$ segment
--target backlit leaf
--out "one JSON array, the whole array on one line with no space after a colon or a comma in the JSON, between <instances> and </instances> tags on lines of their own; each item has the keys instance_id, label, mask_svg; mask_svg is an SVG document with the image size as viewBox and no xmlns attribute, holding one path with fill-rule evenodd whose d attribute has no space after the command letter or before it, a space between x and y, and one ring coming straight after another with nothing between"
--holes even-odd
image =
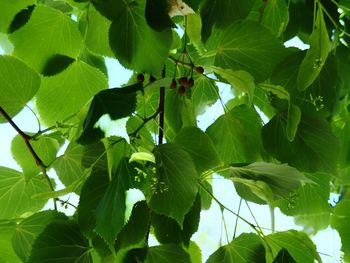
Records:
<instances>
[{"instance_id":1,"label":"backlit leaf","mask_svg":"<svg viewBox=\"0 0 350 263\"><path fill-rule=\"evenodd\" d=\"M11 117L17 114L29 102L39 89L40 85L40 78L38 74L21 61L13 57L9 56L0 56L0 77L1 81L0 90L0 105L7 113ZM0 124L4 121L2 116L0 116Z\"/></svg>"},{"instance_id":2,"label":"backlit leaf","mask_svg":"<svg viewBox=\"0 0 350 263\"><path fill-rule=\"evenodd\" d=\"M45 177L40 175L27 180L23 174L15 170L8 168L4 167L0 167L0 208L1 206L0 215L0 219L8 219L20 217L23 213L28 212L35 212L41 209L46 204L47 200L33 200L31 197L36 194L47 192L51 190Z\"/></svg>"}]
</instances>

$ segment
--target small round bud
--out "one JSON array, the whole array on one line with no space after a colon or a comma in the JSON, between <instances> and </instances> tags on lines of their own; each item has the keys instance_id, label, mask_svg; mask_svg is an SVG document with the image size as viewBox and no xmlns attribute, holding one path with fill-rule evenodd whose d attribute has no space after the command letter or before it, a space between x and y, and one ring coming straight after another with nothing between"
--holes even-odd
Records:
<instances>
[{"instance_id":1,"label":"small round bud","mask_svg":"<svg viewBox=\"0 0 350 263\"><path fill-rule=\"evenodd\" d=\"M194 85L194 81L193 77L190 77L187 82L187 86L190 88L192 88Z\"/></svg>"},{"instance_id":2,"label":"small round bud","mask_svg":"<svg viewBox=\"0 0 350 263\"><path fill-rule=\"evenodd\" d=\"M175 79L176 78L173 78L171 83L170 86L171 89L175 89L177 85L177 83Z\"/></svg>"},{"instance_id":3,"label":"small round bud","mask_svg":"<svg viewBox=\"0 0 350 263\"><path fill-rule=\"evenodd\" d=\"M200 66L196 68L197 73L201 75L202 74L204 73L204 68Z\"/></svg>"},{"instance_id":4,"label":"small round bud","mask_svg":"<svg viewBox=\"0 0 350 263\"><path fill-rule=\"evenodd\" d=\"M181 85L178 90L178 94L180 95L184 95L184 94L186 90L185 86L183 86Z\"/></svg>"},{"instance_id":5,"label":"small round bud","mask_svg":"<svg viewBox=\"0 0 350 263\"><path fill-rule=\"evenodd\" d=\"M144 81L144 75L141 73L140 72L137 76L137 81L141 83L145 82Z\"/></svg>"},{"instance_id":6,"label":"small round bud","mask_svg":"<svg viewBox=\"0 0 350 263\"><path fill-rule=\"evenodd\" d=\"M185 86L186 88L187 84L187 80L188 82L187 77L181 77L178 81L179 85Z\"/></svg>"}]
</instances>

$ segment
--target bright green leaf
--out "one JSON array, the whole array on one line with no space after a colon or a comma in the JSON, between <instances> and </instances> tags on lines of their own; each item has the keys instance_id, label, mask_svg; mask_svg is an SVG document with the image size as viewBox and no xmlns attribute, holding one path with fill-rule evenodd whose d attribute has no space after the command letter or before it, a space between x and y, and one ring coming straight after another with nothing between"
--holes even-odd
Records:
<instances>
[{"instance_id":1,"label":"bright green leaf","mask_svg":"<svg viewBox=\"0 0 350 263\"><path fill-rule=\"evenodd\" d=\"M230 69L225 69L218 67L212 67L215 73L219 74L220 76L228 81L234 89L236 89L247 94L249 98L250 103L252 102L254 95L255 86L254 79L248 72L240 70L235 71Z\"/></svg>"},{"instance_id":2,"label":"bright green leaf","mask_svg":"<svg viewBox=\"0 0 350 263\"><path fill-rule=\"evenodd\" d=\"M64 55L72 58L76 58L82 46L82 37L78 29L77 24L66 15L58 10L42 5L38 5L34 10L30 19L23 27L13 33L9 38L15 47L14 54L22 59L38 71L41 72L48 59L57 54Z\"/></svg>"},{"instance_id":3,"label":"bright green leaf","mask_svg":"<svg viewBox=\"0 0 350 263\"><path fill-rule=\"evenodd\" d=\"M12 222L10 223L1 223L0 226L0 245L1 249L0 258L0 262L5 263L18 263L22 262L15 252L12 245L11 239L14 233L15 233L16 223Z\"/></svg>"},{"instance_id":4,"label":"bright green leaf","mask_svg":"<svg viewBox=\"0 0 350 263\"><path fill-rule=\"evenodd\" d=\"M21 166L25 176L29 178L38 174L41 172L41 168L37 165L35 160L30 152L27 147L23 139L19 134L13 140L11 146L11 150L13 157L17 162ZM44 135L37 138L39 139L33 139L29 141L36 153L46 166L50 166L55 159L58 151L64 140L54 134L52 135Z\"/></svg>"},{"instance_id":5,"label":"bright green leaf","mask_svg":"<svg viewBox=\"0 0 350 263\"><path fill-rule=\"evenodd\" d=\"M35 1L33 0L12 0L14 1L1 0L0 3L1 7L0 12L1 21L0 28L0 32L2 32L7 33L8 29L16 14L26 7L31 5L35 3Z\"/></svg>"},{"instance_id":6,"label":"bright green leaf","mask_svg":"<svg viewBox=\"0 0 350 263\"><path fill-rule=\"evenodd\" d=\"M288 119L286 129L286 134L289 141L293 141L297 132L298 128L301 118L301 111L299 107L293 104L290 104L288 112Z\"/></svg>"},{"instance_id":7,"label":"bright green leaf","mask_svg":"<svg viewBox=\"0 0 350 263\"><path fill-rule=\"evenodd\" d=\"M252 162L256 161L260 159L260 153L262 146L261 137L260 139L261 126L260 119L255 110L245 105L234 108L229 112L219 117L206 131L206 132L212 140L222 161L226 164Z\"/></svg>"},{"instance_id":8,"label":"bright green leaf","mask_svg":"<svg viewBox=\"0 0 350 263\"><path fill-rule=\"evenodd\" d=\"M36 213L22 221L20 224L16 225L15 231L12 237L12 241L13 247L17 255L21 258L23 262L27 262L29 258L32 248L34 242L37 237L44 229L47 225L54 221L64 221L68 220L68 217L62 213L52 210L49 210Z\"/></svg>"},{"instance_id":9,"label":"bright green leaf","mask_svg":"<svg viewBox=\"0 0 350 263\"><path fill-rule=\"evenodd\" d=\"M230 243L226 245L221 247L212 254L205 263L213 263L217 262L228 263L235 263L256 262L260 262L264 256L265 252L262 243L261 239L257 235L253 234L247 234L245 233L234 239Z\"/></svg>"},{"instance_id":10,"label":"bright green leaf","mask_svg":"<svg viewBox=\"0 0 350 263\"><path fill-rule=\"evenodd\" d=\"M197 115L205 113L206 109L213 104L219 99L219 93L218 88L215 82L203 75L202 75L195 79L195 84L193 88L192 97L192 101L195 112Z\"/></svg>"},{"instance_id":11,"label":"bright green leaf","mask_svg":"<svg viewBox=\"0 0 350 263\"><path fill-rule=\"evenodd\" d=\"M148 152L135 152L137 153L133 153L130 158L129 162L138 161L148 161L154 163L155 163L155 159L154 155Z\"/></svg>"},{"instance_id":12,"label":"bright green leaf","mask_svg":"<svg viewBox=\"0 0 350 263\"><path fill-rule=\"evenodd\" d=\"M4 167L0 167L0 208L1 206L0 215L0 219L9 219L19 217L26 212L35 212L39 210L46 204L47 200L34 200L30 197L35 194L46 192L50 190L47 180L44 176L36 176L27 181L22 173L12 169Z\"/></svg>"},{"instance_id":13,"label":"bright green leaf","mask_svg":"<svg viewBox=\"0 0 350 263\"><path fill-rule=\"evenodd\" d=\"M324 19L321 4L319 4L315 23L315 27L310 37L310 46L302 63L300 66L297 79L297 86L298 90L303 91L305 90L313 83L320 73L327 59L331 46L326 25Z\"/></svg>"},{"instance_id":14,"label":"bright green leaf","mask_svg":"<svg viewBox=\"0 0 350 263\"><path fill-rule=\"evenodd\" d=\"M76 113L99 91L107 88L107 82L105 76L98 70L81 61L75 62L64 71L52 77L45 77L43 78L41 87L36 97L36 104L40 114L41 119L44 120L47 125L54 124L59 121L62 121Z\"/></svg>"},{"instance_id":15,"label":"bright green leaf","mask_svg":"<svg viewBox=\"0 0 350 263\"><path fill-rule=\"evenodd\" d=\"M39 89L40 85L40 78L38 74L21 61L13 57L9 56L0 56L0 77L1 81L0 90L0 105L7 113L11 118L15 115L29 102ZM0 123L4 121L1 115L0 117Z\"/></svg>"},{"instance_id":16,"label":"bright green leaf","mask_svg":"<svg viewBox=\"0 0 350 263\"><path fill-rule=\"evenodd\" d=\"M185 215L190 209L194 201L197 194L198 188L197 184L198 174L189 154L179 146L175 144L163 144L165 145L160 145L155 148L155 153L157 168L157 176L151 190L150 196L147 197L148 202L151 209L160 214L163 214L176 220L180 226L182 226Z\"/></svg>"},{"instance_id":17,"label":"bright green leaf","mask_svg":"<svg viewBox=\"0 0 350 263\"><path fill-rule=\"evenodd\" d=\"M91 248L90 248L88 240L84 237L80 231L77 223L73 221L67 221L65 222L57 221L48 225L35 241L30 256L29 263L46 262L60 262L64 263L75 262L79 262L92 263L92 259L90 253Z\"/></svg>"}]
</instances>

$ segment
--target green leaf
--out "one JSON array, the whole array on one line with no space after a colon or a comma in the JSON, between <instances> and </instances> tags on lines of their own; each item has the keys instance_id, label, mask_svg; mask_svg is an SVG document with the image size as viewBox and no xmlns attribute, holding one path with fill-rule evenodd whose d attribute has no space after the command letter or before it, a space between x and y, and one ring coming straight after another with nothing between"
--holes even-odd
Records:
<instances>
[{"instance_id":1,"label":"green leaf","mask_svg":"<svg viewBox=\"0 0 350 263\"><path fill-rule=\"evenodd\" d=\"M82 187L79 200L79 204L77 210L78 215L77 218L80 230L87 235L91 234L96 225L96 209L106 191L109 184L109 180L107 174L102 175L97 172L95 172L88 178Z\"/></svg>"},{"instance_id":2,"label":"green leaf","mask_svg":"<svg viewBox=\"0 0 350 263\"><path fill-rule=\"evenodd\" d=\"M187 246L189 246L189 243L192 236L198 229L199 222L200 218L201 204L199 195L197 195L196 199L193 205L190 210L185 216L182 228L180 226L175 220L166 216L153 213L152 216L152 225L154 228L154 233L156 237L159 242L164 244L171 243L179 243L183 242Z\"/></svg>"},{"instance_id":3,"label":"green leaf","mask_svg":"<svg viewBox=\"0 0 350 263\"><path fill-rule=\"evenodd\" d=\"M265 252L262 243L261 239L255 234L247 234L245 233L234 239L230 243L226 245L221 247L212 254L205 263L213 263L218 262L229 263L262 262Z\"/></svg>"},{"instance_id":4,"label":"green leaf","mask_svg":"<svg viewBox=\"0 0 350 263\"><path fill-rule=\"evenodd\" d=\"M283 44L272 35L266 28L255 22L247 20L235 23L223 30L216 29L207 42L207 46L208 50L216 51L215 61L214 65L226 69L230 69L234 71L241 70L245 71L252 75L257 82L261 82L270 76L275 66L288 54Z\"/></svg>"},{"instance_id":5,"label":"green leaf","mask_svg":"<svg viewBox=\"0 0 350 263\"><path fill-rule=\"evenodd\" d=\"M125 202L126 196L125 192L132 186L132 177L134 177L133 173L137 173L133 166L129 165L127 159L123 159L120 163L117 171L113 175L112 180L99 203L96 209L96 226L95 230L107 243L113 249L114 242L118 234L124 225L125 221L125 213L126 207Z\"/></svg>"},{"instance_id":6,"label":"green leaf","mask_svg":"<svg viewBox=\"0 0 350 263\"><path fill-rule=\"evenodd\" d=\"M52 76L57 74L63 71L64 70L75 61L73 58L63 55L61 55L57 54L53 56L48 60L41 73L45 76Z\"/></svg>"},{"instance_id":7,"label":"green leaf","mask_svg":"<svg viewBox=\"0 0 350 263\"><path fill-rule=\"evenodd\" d=\"M51 210L39 212L23 220L20 224L16 225L15 231L12 237L12 241L13 247L16 253L21 259L23 262L27 262L29 258L32 248L32 246L38 236L45 228L49 224L54 221L64 221L68 220L68 217L62 213Z\"/></svg>"},{"instance_id":8,"label":"green leaf","mask_svg":"<svg viewBox=\"0 0 350 263\"><path fill-rule=\"evenodd\" d=\"M128 249L133 248L140 248L146 246L146 240L145 240L149 226L151 218L151 214L146 202L144 201L140 201L135 203L130 217L128 221L118 235L115 246L117 252Z\"/></svg>"},{"instance_id":9,"label":"green leaf","mask_svg":"<svg viewBox=\"0 0 350 263\"><path fill-rule=\"evenodd\" d=\"M187 251L189 253L191 260L192 263L194 262L198 263L202 263L202 252L200 248L195 242L192 241L191 240L188 248Z\"/></svg>"},{"instance_id":10,"label":"green leaf","mask_svg":"<svg viewBox=\"0 0 350 263\"><path fill-rule=\"evenodd\" d=\"M109 41L111 48L115 55L122 65L135 71L149 73L155 76L160 76L165 61L172 43L172 33L170 29L167 29L161 32L154 31L147 25L145 17L145 1L132 1L128 3L122 2L118 8L120 12L119 16L114 17L109 32Z\"/></svg>"},{"instance_id":11,"label":"green leaf","mask_svg":"<svg viewBox=\"0 0 350 263\"><path fill-rule=\"evenodd\" d=\"M281 249L276 257L273 261L273 263L297 263L289 253L288 250L284 249Z\"/></svg>"},{"instance_id":12,"label":"green leaf","mask_svg":"<svg viewBox=\"0 0 350 263\"><path fill-rule=\"evenodd\" d=\"M164 245L156 246L148 248L147 255L145 262L146 263L173 263L175 258L177 263L191 263L190 257L188 253L179 245L173 244L166 244Z\"/></svg>"},{"instance_id":13,"label":"green leaf","mask_svg":"<svg viewBox=\"0 0 350 263\"><path fill-rule=\"evenodd\" d=\"M175 138L174 143L180 146L189 153L198 172L200 174L207 170L208 170L220 165L220 161L214 145L209 136L198 128L194 127L186 127L181 129Z\"/></svg>"},{"instance_id":14,"label":"green leaf","mask_svg":"<svg viewBox=\"0 0 350 263\"><path fill-rule=\"evenodd\" d=\"M167 0L162 0L158 1L154 0L146 0L145 15L146 20L148 25L153 29L157 31L162 31L168 28L175 27L175 25L172 21L168 14L168 8L169 8Z\"/></svg>"},{"instance_id":15,"label":"green leaf","mask_svg":"<svg viewBox=\"0 0 350 263\"><path fill-rule=\"evenodd\" d=\"M260 152L262 148L262 144L260 136L261 130L261 122L259 117L255 110L245 105L233 108L232 110L221 116L206 130L206 132L212 140L220 157L225 164L254 162L260 159Z\"/></svg>"},{"instance_id":16,"label":"green leaf","mask_svg":"<svg viewBox=\"0 0 350 263\"><path fill-rule=\"evenodd\" d=\"M43 176L36 176L27 181L22 173L12 169L4 167L0 167L0 205L2 208L0 211L0 219L8 219L20 217L23 213L28 212L35 212L39 210L46 204L47 200L32 200L31 196L35 194L46 192L51 190L48 184L47 179Z\"/></svg>"},{"instance_id":17,"label":"green leaf","mask_svg":"<svg viewBox=\"0 0 350 263\"><path fill-rule=\"evenodd\" d=\"M85 17L82 18L87 20L87 24L83 30L86 30L85 44L88 49L94 53L105 56L113 57L113 54L109 45L109 40L108 33L111 22L99 13L94 7L90 5ZM85 22L79 22L84 23Z\"/></svg>"},{"instance_id":18,"label":"green leaf","mask_svg":"<svg viewBox=\"0 0 350 263\"><path fill-rule=\"evenodd\" d=\"M98 128L95 128L95 125L100 118L105 114L108 114L112 120L118 119L129 116L133 112L136 110L136 92L142 89L142 84L138 83L136 84L122 88L115 88L102 91L95 95L90 106L88 113L84 122L84 128L83 132L79 138L77 142L84 144L90 143L99 139L103 137L102 131Z\"/></svg>"},{"instance_id":19,"label":"green leaf","mask_svg":"<svg viewBox=\"0 0 350 263\"><path fill-rule=\"evenodd\" d=\"M219 93L218 88L215 82L203 75L201 75L196 79L195 80L195 84L193 88L192 97L192 103L196 114L199 115L205 113L206 109L213 104L219 99Z\"/></svg>"},{"instance_id":20,"label":"green leaf","mask_svg":"<svg viewBox=\"0 0 350 263\"><path fill-rule=\"evenodd\" d=\"M214 25L221 28L229 25L233 22L237 20L244 19L249 13L255 1L253 0L239 1L241 0L229 0L225 1L213 0L215 1L210 0L206 0L201 8L201 15L203 23L202 35L206 41L210 35L212 28Z\"/></svg>"},{"instance_id":21,"label":"green leaf","mask_svg":"<svg viewBox=\"0 0 350 263\"><path fill-rule=\"evenodd\" d=\"M253 9L248 18L253 20L259 22L271 31L276 37L280 37L283 33L288 25L289 19L289 15L288 6L286 1L282 1L276 0L278 1L256 1L255 5Z\"/></svg>"},{"instance_id":22,"label":"green leaf","mask_svg":"<svg viewBox=\"0 0 350 263\"><path fill-rule=\"evenodd\" d=\"M275 200L288 197L290 193L298 188L305 183L311 183L313 182L298 171L298 170L285 164L278 164L258 162L257 163L253 163L247 166L239 167L230 167L230 175L233 181L248 186L254 194L264 201L274 203Z\"/></svg>"},{"instance_id":23,"label":"green leaf","mask_svg":"<svg viewBox=\"0 0 350 263\"><path fill-rule=\"evenodd\" d=\"M350 200L344 200L340 201L336 206L333 212L331 219L331 224L332 228L336 229L340 235L342 246L341 250L345 253L344 258L345 262L350 260L350 228L348 222L349 222L350 214Z\"/></svg>"},{"instance_id":24,"label":"green leaf","mask_svg":"<svg viewBox=\"0 0 350 263\"><path fill-rule=\"evenodd\" d=\"M40 72L42 71L48 59L57 54L64 55L73 58L77 57L82 46L82 38L76 23L63 13L56 9L41 5L38 5L34 10L28 23L10 35L10 41L15 45L14 54L22 59L36 70Z\"/></svg>"},{"instance_id":25,"label":"green leaf","mask_svg":"<svg viewBox=\"0 0 350 263\"><path fill-rule=\"evenodd\" d=\"M27 147L23 139L19 134L12 141L11 148L12 156L21 167L26 178L30 178L40 173L42 169L37 165L35 160L30 152ZM41 136L37 139L30 140L30 143L36 153L46 166L50 166L55 159L58 151L63 143L63 139L54 135L45 135Z\"/></svg>"},{"instance_id":26,"label":"green leaf","mask_svg":"<svg viewBox=\"0 0 350 263\"><path fill-rule=\"evenodd\" d=\"M0 258L0 262L5 263L18 263L22 262L15 252L12 245L11 239L15 231L16 225L16 223L12 222L10 223L0 223L0 243L1 249Z\"/></svg>"},{"instance_id":27,"label":"green leaf","mask_svg":"<svg viewBox=\"0 0 350 263\"><path fill-rule=\"evenodd\" d=\"M286 128L286 132L287 138L289 141L293 141L296 135L301 118L301 111L299 107L293 104L290 104L289 106L288 115L288 119Z\"/></svg>"},{"instance_id":28,"label":"green leaf","mask_svg":"<svg viewBox=\"0 0 350 263\"><path fill-rule=\"evenodd\" d=\"M165 215L176 220L180 226L182 226L185 215L190 209L196 197L198 189L197 183L198 175L190 155L179 146L175 144L163 144L165 145L160 145L155 148L155 153L157 168L157 176L152 186L151 193L147 198L150 208L157 213Z\"/></svg>"},{"instance_id":29,"label":"green leaf","mask_svg":"<svg viewBox=\"0 0 350 263\"><path fill-rule=\"evenodd\" d=\"M255 86L254 79L248 72L240 70L236 70L236 71L229 69L225 69L218 67L212 67L215 73L219 74L220 76L228 81L234 89L238 89L238 90L247 94L249 98L250 103L253 103L252 102L254 95Z\"/></svg>"},{"instance_id":30,"label":"green leaf","mask_svg":"<svg viewBox=\"0 0 350 263\"><path fill-rule=\"evenodd\" d=\"M76 222L72 221L61 222L57 221L49 224L34 242L32 251L28 263L45 262L83 262L88 263L92 262L90 251L89 243L81 233Z\"/></svg>"},{"instance_id":31,"label":"green leaf","mask_svg":"<svg viewBox=\"0 0 350 263\"><path fill-rule=\"evenodd\" d=\"M81 108L99 91L107 88L107 81L104 75L97 69L81 61L77 61L72 64L64 71L52 77L43 77L41 87L36 97L36 104L40 114L41 120L43 120L48 126L64 120L80 111Z\"/></svg>"},{"instance_id":32,"label":"green leaf","mask_svg":"<svg viewBox=\"0 0 350 263\"><path fill-rule=\"evenodd\" d=\"M284 200L280 200L277 205L283 213L289 216L294 216L294 219L297 224L304 226L305 232L313 234L320 230L327 228L329 224L331 208L328 202L330 191L330 176L326 174L317 173L315 174L305 174L305 176L313 181L313 184L305 184L294 192L291 192L289 196Z\"/></svg>"},{"instance_id":33,"label":"green leaf","mask_svg":"<svg viewBox=\"0 0 350 263\"><path fill-rule=\"evenodd\" d=\"M186 16L186 21L187 25L186 29L186 33L191 41L191 42L195 47L198 52L198 53L203 54L205 53L205 48L202 42L202 38L201 34L202 28L202 23L201 16L198 14L190 14Z\"/></svg>"},{"instance_id":34,"label":"green leaf","mask_svg":"<svg viewBox=\"0 0 350 263\"><path fill-rule=\"evenodd\" d=\"M267 254L266 255L266 261L269 262L273 260L279 253L282 249L286 249L291 257L297 262L310 263L314 263L316 259L318 262L322 262L320 257L316 250L316 247L311 240L305 233L294 230L288 230L288 231L271 234L265 237L268 247L266 247Z\"/></svg>"},{"instance_id":35,"label":"green leaf","mask_svg":"<svg viewBox=\"0 0 350 263\"><path fill-rule=\"evenodd\" d=\"M321 4L319 4L315 23L313 32L310 37L310 46L302 63L300 66L297 79L297 86L298 90L303 91L307 89L316 79L321 72L322 68L326 61L330 50L330 46L331 46L326 25L324 19Z\"/></svg>"},{"instance_id":36,"label":"green leaf","mask_svg":"<svg viewBox=\"0 0 350 263\"><path fill-rule=\"evenodd\" d=\"M155 163L155 158L153 154L148 152L135 152L137 153L133 153L130 158L129 162L138 161L146 161L150 162Z\"/></svg>"},{"instance_id":37,"label":"green leaf","mask_svg":"<svg viewBox=\"0 0 350 263\"><path fill-rule=\"evenodd\" d=\"M337 161L339 149L339 144L337 138L333 135L328 122L322 119L302 116L293 142L289 141L286 136L286 123L284 113L279 113L267 124L263 128L262 133L265 149L273 156L280 161L291 165L302 171L311 172L321 171L334 172Z\"/></svg>"},{"instance_id":38,"label":"green leaf","mask_svg":"<svg viewBox=\"0 0 350 263\"><path fill-rule=\"evenodd\" d=\"M7 113L11 118L15 115L29 102L39 89L40 85L40 79L39 75L25 64L19 60L13 57L9 56L0 56L0 77L1 81L0 92L0 105ZM4 122L3 116L0 116L0 123Z\"/></svg>"},{"instance_id":39,"label":"green leaf","mask_svg":"<svg viewBox=\"0 0 350 263\"><path fill-rule=\"evenodd\" d=\"M27 7L35 3L35 1L33 0L15 0L11 1L1 0L1 4L0 15L2 21L0 25L0 32L2 32L7 33L8 29L16 14Z\"/></svg>"}]
</instances>

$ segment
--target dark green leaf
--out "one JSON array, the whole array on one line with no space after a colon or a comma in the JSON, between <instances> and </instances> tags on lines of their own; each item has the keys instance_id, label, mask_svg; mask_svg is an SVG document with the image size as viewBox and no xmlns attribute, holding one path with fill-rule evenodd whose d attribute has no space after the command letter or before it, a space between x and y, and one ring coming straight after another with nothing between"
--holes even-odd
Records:
<instances>
[{"instance_id":1,"label":"dark green leaf","mask_svg":"<svg viewBox=\"0 0 350 263\"><path fill-rule=\"evenodd\" d=\"M60 262L65 263L78 262L91 263L92 259L89 250L90 252L89 242L84 237L80 231L77 223L73 221L61 222L57 221L49 224L34 242L32 251L28 263L47 262Z\"/></svg>"},{"instance_id":2,"label":"dark green leaf","mask_svg":"<svg viewBox=\"0 0 350 263\"><path fill-rule=\"evenodd\" d=\"M45 76L52 76L61 72L67 68L68 66L74 62L74 59L70 57L63 55L58 54L56 55L55 55L48 60L41 73Z\"/></svg>"},{"instance_id":3,"label":"dark green leaf","mask_svg":"<svg viewBox=\"0 0 350 263\"><path fill-rule=\"evenodd\" d=\"M289 253L288 250L287 250L283 248L284 249L281 249L276 257L273 261L273 263L297 263Z\"/></svg>"},{"instance_id":4,"label":"dark green leaf","mask_svg":"<svg viewBox=\"0 0 350 263\"><path fill-rule=\"evenodd\" d=\"M162 245L148 248L147 255L145 262L146 263L173 263L175 258L177 263L191 263L190 257L188 253L179 245L173 244L164 244L166 245Z\"/></svg>"},{"instance_id":5,"label":"dark green leaf","mask_svg":"<svg viewBox=\"0 0 350 263\"><path fill-rule=\"evenodd\" d=\"M145 201L141 201L136 203L133 207L131 215L128 221L118 235L115 245L116 252L127 249L134 248L143 248L146 244L146 235L149 230L149 226L151 218L151 214L146 202Z\"/></svg>"},{"instance_id":6,"label":"dark green leaf","mask_svg":"<svg viewBox=\"0 0 350 263\"><path fill-rule=\"evenodd\" d=\"M282 249L286 249L291 257L297 262L310 263L314 263L316 259L318 262L322 262L320 256L316 251L316 247L311 240L305 233L294 230L288 230L288 231L271 234L265 237L267 243L265 244L267 253L266 256L266 260L269 262L276 258Z\"/></svg>"},{"instance_id":7,"label":"dark green leaf","mask_svg":"<svg viewBox=\"0 0 350 263\"><path fill-rule=\"evenodd\" d=\"M124 158L120 163L118 168L113 175L112 180L100 201L96 209L96 227L95 231L104 238L107 243L111 248L114 246L114 242L118 234L122 228L125 222L125 211L126 207L125 202L126 194L125 192L131 187L133 175L136 171L133 166L128 164L128 159Z\"/></svg>"},{"instance_id":8,"label":"dark green leaf","mask_svg":"<svg viewBox=\"0 0 350 263\"><path fill-rule=\"evenodd\" d=\"M247 20L235 23L223 30L216 29L207 42L207 47L210 52L214 52L216 53L214 65L225 69L240 70L246 71L252 75L256 81L260 82L270 76L275 66L288 54L287 50L280 41L275 38L266 28L255 22Z\"/></svg>"},{"instance_id":9,"label":"dark green leaf","mask_svg":"<svg viewBox=\"0 0 350 263\"><path fill-rule=\"evenodd\" d=\"M12 241L13 247L16 253L21 259L24 263L28 261L32 248L33 243L40 233L44 230L46 226L54 221L64 221L68 220L68 217L62 213L51 210L39 212L23 220L20 224L16 225L15 231L12 237Z\"/></svg>"},{"instance_id":10,"label":"dark green leaf","mask_svg":"<svg viewBox=\"0 0 350 263\"><path fill-rule=\"evenodd\" d=\"M172 43L172 33L170 29L167 29L161 32L154 31L147 25L145 17L145 1L130 1L129 3L123 2L119 2L121 6L117 6L121 13L113 19L109 33L109 42L112 50L117 58L123 66L127 67L139 72L146 72L156 76L160 76L165 61Z\"/></svg>"},{"instance_id":11,"label":"dark green leaf","mask_svg":"<svg viewBox=\"0 0 350 263\"><path fill-rule=\"evenodd\" d=\"M227 245L221 247L212 254L205 263L214 263L218 262L227 263L244 263L248 262L250 263L261 262L265 262L264 258L265 252L262 243L261 239L257 235L253 234L242 234L238 237L232 240L232 242Z\"/></svg>"},{"instance_id":12,"label":"dark green leaf","mask_svg":"<svg viewBox=\"0 0 350 263\"><path fill-rule=\"evenodd\" d=\"M324 120L305 116L302 116L294 141L290 142L286 137L286 123L284 114L279 113L267 124L263 127L262 134L265 148L269 153L280 161L286 163L288 163L302 171L311 172L321 171L334 172L337 161L338 152L339 152L338 142L336 138L332 133L328 122Z\"/></svg>"},{"instance_id":13,"label":"dark green leaf","mask_svg":"<svg viewBox=\"0 0 350 263\"><path fill-rule=\"evenodd\" d=\"M165 145L160 145L155 148L155 153L157 170L157 174L154 180L150 194L147 198L150 208L156 212L172 218L176 220L180 226L182 226L185 215L190 209L196 197L198 189L197 183L198 173L193 163L190 155L179 146L175 144L163 144Z\"/></svg>"},{"instance_id":14,"label":"dark green leaf","mask_svg":"<svg viewBox=\"0 0 350 263\"><path fill-rule=\"evenodd\" d=\"M12 21L8 30L9 33L12 33L17 30L28 22L35 7L35 5L31 5L24 9L23 9L19 12L16 15Z\"/></svg>"},{"instance_id":15,"label":"dark green leaf","mask_svg":"<svg viewBox=\"0 0 350 263\"><path fill-rule=\"evenodd\" d=\"M220 161L214 145L209 136L205 133L199 129L195 127L186 127L181 129L175 138L174 143L180 146L189 153L198 172L200 174L207 170L208 170L220 165Z\"/></svg>"},{"instance_id":16,"label":"dark green leaf","mask_svg":"<svg viewBox=\"0 0 350 263\"><path fill-rule=\"evenodd\" d=\"M206 132L212 140L220 157L225 164L254 162L260 159L260 153L262 148L261 135L261 122L259 117L255 110L245 105L234 108L229 112L219 117L206 131Z\"/></svg>"},{"instance_id":17,"label":"dark green leaf","mask_svg":"<svg viewBox=\"0 0 350 263\"><path fill-rule=\"evenodd\" d=\"M77 212L78 212L77 220L79 225L80 230L85 234L89 235L92 234L92 230L96 227L96 209L100 202L103 196L106 191L109 184L108 175L101 175L96 172L89 177L83 186L81 190Z\"/></svg>"},{"instance_id":18,"label":"dark green leaf","mask_svg":"<svg viewBox=\"0 0 350 263\"><path fill-rule=\"evenodd\" d=\"M157 31L161 31L168 28L174 27L175 25L170 18L168 14L168 0L147 0L146 2L145 15L146 20L148 25L152 28Z\"/></svg>"},{"instance_id":19,"label":"dark green leaf","mask_svg":"<svg viewBox=\"0 0 350 263\"><path fill-rule=\"evenodd\" d=\"M350 258L350 227L348 223L350 218L350 200L342 200L342 201L338 203L333 211L333 214L331 218L331 226L338 231L339 234L341 238L342 248L343 253L344 251L344 260L349 262Z\"/></svg>"},{"instance_id":20,"label":"dark green leaf","mask_svg":"<svg viewBox=\"0 0 350 263\"><path fill-rule=\"evenodd\" d=\"M229 0L225 1L215 0L205 0L201 8L201 15L203 23L202 35L205 40L209 37L213 26L215 25L218 27L225 27L237 20L244 19L248 14L254 3L254 0L238 1L240 0Z\"/></svg>"},{"instance_id":21,"label":"dark green leaf","mask_svg":"<svg viewBox=\"0 0 350 263\"><path fill-rule=\"evenodd\" d=\"M84 144L90 143L99 139L103 137L103 132L99 128L95 128L96 123L104 114L108 114L112 120L123 118L127 116L136 110L136 92L142 89L142 84L138 83L124 88L115 88L102 91L95 95L90 106L88 113L84 122L84 128L83 132L79 138L77 142Z\"/></svg>"}]
</instances>

